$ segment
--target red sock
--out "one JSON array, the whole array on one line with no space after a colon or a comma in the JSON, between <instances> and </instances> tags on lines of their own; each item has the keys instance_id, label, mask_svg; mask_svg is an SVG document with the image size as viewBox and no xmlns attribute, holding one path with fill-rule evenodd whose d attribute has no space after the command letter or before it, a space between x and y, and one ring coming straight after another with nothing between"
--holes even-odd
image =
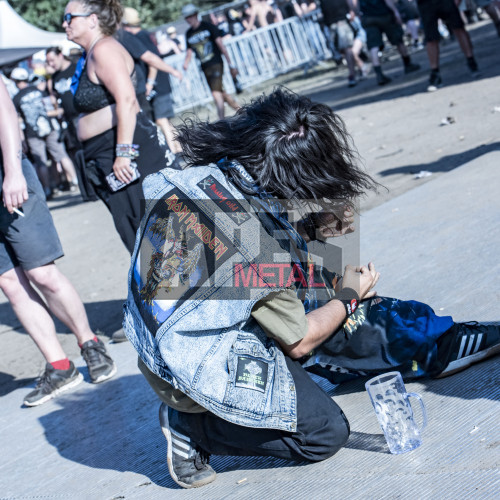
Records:
<instances>
[{"instance_id":1,"label":"red sock","mask_svg":"<svg viewBox=\"0 0 500 500\"><path fill-rule=\"evenodd\" d=\"M97 336L93 336L95 337L92 339L90 339L97 343L99 339L98 340ZM82 345L82 344L78 344L78 345L81 349Z\"/></svg>"},{"instance_id":2,"label":"red sock","mask_svg":"<svg viewBox=\"0 0 500 500\"><path fill-rule=\"evenodd\" d=\"M70 362L68 358L63 358L65 359L60 360L50 363L55 370L68 370L70 367Z\"/></svg>"}]
</instances>

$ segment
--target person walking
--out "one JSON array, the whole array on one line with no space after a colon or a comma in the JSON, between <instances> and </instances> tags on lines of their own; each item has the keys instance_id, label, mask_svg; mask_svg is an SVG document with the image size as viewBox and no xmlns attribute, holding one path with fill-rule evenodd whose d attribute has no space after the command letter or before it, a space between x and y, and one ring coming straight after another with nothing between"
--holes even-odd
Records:
<instances>
[{"instance_id":1,"label":"person walking","mask_svg":"<svg viewBox=\"0 0 500 500\"><path fill-rule=\"evenodd\" d=\"M380 61L379 52L383 44L383 34L385 34L391 44L395 46L400 54L404 65L404 73L407 74L414 72L420 69L420 65L412 62L409 54L403 40L404 33L402 27L403 23L399 12L393 0L353 0L354 7L361 12L361 21L367 36L367 44L376 78L377 84L383 86L393 81L383 73Z\"/></svg>"},{"instance_id":2,"label":"person walking","mask_svg":"<svg viewBox=\"0 0 500 500\"><path fill-rule=\"evenodd\" d=\"M150 64L149 65L143 61L147 78L146 85L147 95L152 107L154 121L160 128L164 134L170 149L175 154L181 153L181 147L175 139L175 130L170 120L175 116L174 112L173 103L172 90L169 77L167 73ZM136 50L136 53L142 52L139 57L143 60L148 52L152 53L160 58L160 54L157 48L146 31L141 29L141 22L138 11L130 7L124 7L124 17L122 21L123 29L135 37L143 45L143 49ZM183 74L172 68L171 70L173 75L182 80ZM128 45L125 41L124 45L128 50ZM134 58L134 54L129 50L129 51Z\"/></svg>"},{"instance_id":3,"label":"person walking","mask_svg":"<svg viewBox=\"0 0 500 500\"><path fill-rule=\"evenodd\" d=\"M439 66L440 48L440 42L441 36L438 29L438 23L440 18L453 33L460 47L466 58L466 62L469 70L473 78L477 78L479 75L478 65L474 56L472 43L459 10L454 0L417 0L423 30L425 37L425 42L430 68L430 72L427 91L431 92L435 91L442 86L442 79Z\"/></svg>"},{"instance_id":4,"label":"person walking","mask_svg":"<svg viewBox=\"0 0 500 500\"><path fill-rule=\"evenodd\" d=\"M63 251L45 199L42 187L30 162L22 157L21 142L16 111L3 83L0 79L0 180L2 203L0 207L0 288L6 296L23 327L33 340L46 360L46 367L34 390L24 397L25 406L38 406L83 382L83 377L66 355L56 335L52 314L62 321L74 334L81 349L81 353L88 367L91 382L99 383L109 379L116 373L116 366L101 340L91 331L82 301L72 284L57 268L54 261L63 256Z\"/></svg>"},{"instance_id":5,"label":"person walking","mask_svg":"<svg viewBox=\"0 0 500 500\"><path fill-rule=\"evenodd\" d=\"M212 24L200 20L198 16L198 8L192 4L187 4L182 9L182 15L190 27L186 33L186 39L187 47L185 60L183 66L185 72L188 68L194 51L201 64L201 68L205 76L213 97L219 120L225 116L224 105L225 101L232 109L237 110L241 107L224 89L222 80L223 74L223 63L222 56L224 56L229 66L231 75L234 79L238 74L238 70L232 63L228 51L224 45L218 28Z\"/></svg>"}]
</instances>

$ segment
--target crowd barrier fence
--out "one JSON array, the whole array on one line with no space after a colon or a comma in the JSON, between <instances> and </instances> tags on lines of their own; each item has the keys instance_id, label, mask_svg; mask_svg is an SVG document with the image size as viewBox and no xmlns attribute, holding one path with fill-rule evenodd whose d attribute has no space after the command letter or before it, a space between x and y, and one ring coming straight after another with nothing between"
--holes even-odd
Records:
<instances>
[{"instance_id":1,"label":"crowd barrier fence","mask_svg":"<svg viewBox=\"0 0 500 500\"><path fill-rule=\"evenodd\" d=\"M224 41L232 62L239 72L238 81L242 88L247 88L271 79L295 69L302 67L306 68L331 55L326 39L318 22L319 11L314 11L301 18L294 17L241 35L232 37ZM188 110L212 101L211 93L197 58L193 57L182 81L171 77L172 94L176 113ZM165 62L182 72L185 54L178 54L164 58ZM227 66L224 64L223 86L227 93L235 93L235 87Z\"/></svg>"}]
</instances>

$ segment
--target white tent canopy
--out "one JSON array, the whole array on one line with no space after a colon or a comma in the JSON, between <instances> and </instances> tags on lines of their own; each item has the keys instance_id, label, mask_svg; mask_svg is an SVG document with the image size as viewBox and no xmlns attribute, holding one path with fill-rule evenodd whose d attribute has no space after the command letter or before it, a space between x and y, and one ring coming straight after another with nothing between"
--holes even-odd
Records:
<instances>
[{"instance_id":1,"label":"white tent canopy","mask_svg":"<svg viewBox=\"0 0 500 500\"><path fill-rule=\"evenodd\" d=\"M17 61L28 57L41 49L47 48L51 46L64 46L70 43L67 40L65 33L50 32L39 29L29 23L16 13L6 0L0 0L0 65L6 64ZM75 46L71 42L71 46Z\"/></svg>"}]
</instances>

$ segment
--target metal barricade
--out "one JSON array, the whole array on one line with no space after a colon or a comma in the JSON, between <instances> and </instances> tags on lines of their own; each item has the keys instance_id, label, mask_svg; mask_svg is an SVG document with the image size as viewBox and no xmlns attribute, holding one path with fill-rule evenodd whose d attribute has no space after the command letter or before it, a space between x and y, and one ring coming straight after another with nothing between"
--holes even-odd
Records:
<instances>
[{"instance_id":1,"label":"metal barricade","mask_svg":"<svg viewBox=\"0 0 500 500\"><path fill-rule=\"evenodd\" d=\"M297 68L309 66L331 55L317 20L316 11L300 19L295 17L225 40L225 44L233 65L237 67L239 72L238 79L242 88L247 88L271 79ZM194 56L181 82L175 78L170 78L175 112L180 112L212 101L211 93L198 61ZM182 72L185 54L179 54L166 57L164 61ZM235 89L227 64L224 64L223 86L228 93L233 93Z\"/></svg>"}]
</instances>

